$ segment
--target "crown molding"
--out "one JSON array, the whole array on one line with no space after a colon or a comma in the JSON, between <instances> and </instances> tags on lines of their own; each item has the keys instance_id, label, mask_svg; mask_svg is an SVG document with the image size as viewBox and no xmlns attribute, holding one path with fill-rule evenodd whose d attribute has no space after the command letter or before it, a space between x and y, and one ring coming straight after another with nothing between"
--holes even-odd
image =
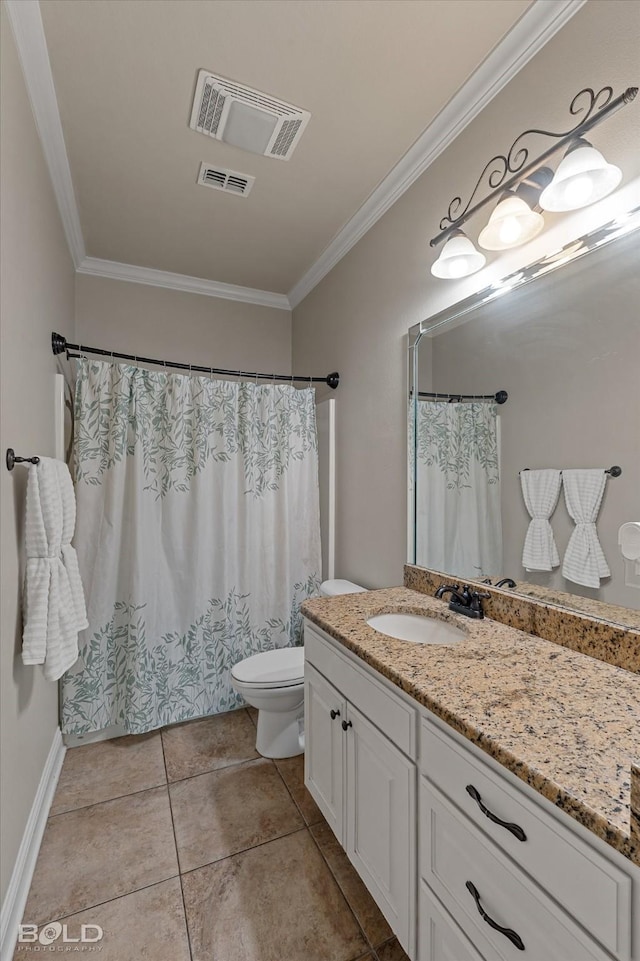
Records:
<instances>
[{"instance_id":1,"label":"crown molding","mask_svg":"<svg viewBox=\"0 0 640 961\"><path fill-rule=\"evenodd\" d=\"M60 117L55 89L38 0L6 0L6 6L12 28L37 129L50 175L66 238L75 267L81 263L85 256L85 248Z\"/></svg>"},{"instance_id":2,"label":"crown molding","mask_svg":"<svg viewBox=\"0 0 640 961\"><path fill-rule=\"evenodd\" d=\"M227 284L196 277L87 257L78 212L38 0L5 0L37 128L50 174L67 241L76 270L80 273L111 278L288 310L298 305L304 298L399 198L509 81L580 8L587 0L534 0L533 4L441 112L287 295Z\"/></svg>"},{"instance_id":3,"label":"crown molding","mask_svg":"<svg viewBox=\"0 0 640 961\"><path fill-rule=\"evenodd\" d=\"M76 271L81 273L155 286L281 309L290 310L290 304L285 294L232 285L190 276L88 257L86 252L63 132L40 8L38 0L5 0L36 125L51 179L66 238Z\"/></svg>"},{"instance_id":4,"label":"crown molding","mask_svg":"<svg viewBox=\"0 0 640 961\"><path fill-rule=\"evenodd\" d=\"M583 6L586 0L536 0L464 84L355 214L339 232L318 259L287 294L293 309L297 306L437 158L481 111L526 64Z\"/></svg>"},{"instance_id":5,"label":"crown molding","mask_svg":"<svg viewBox=\"0 0 640 961\"><path fill-rule=\"evenodd\" d=\"M223 283L191 276L90 257L85 257L77 267L77 273L192 293L240 302L286 310L291 310L290 302L285 294Z\"/></svg>"}]
</instances>

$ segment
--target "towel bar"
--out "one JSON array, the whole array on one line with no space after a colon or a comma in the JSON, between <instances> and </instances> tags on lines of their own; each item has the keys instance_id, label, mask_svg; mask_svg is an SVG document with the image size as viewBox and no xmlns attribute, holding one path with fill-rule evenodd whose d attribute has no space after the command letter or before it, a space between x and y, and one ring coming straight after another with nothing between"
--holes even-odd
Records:
<instances>
[{"instance_id":1,"label":"towel bar","mask_svg":"<svg viewBox=\"0 0 640 961\"><path fill-rule=\"evenodd\" d=\"M39 456L27 457L23 457L16 455L13 448L8 448L6 452L6 465L8 470L12 471L16 463L25 463L38 464L40 460Z\"/></svg>"}]
</instances>

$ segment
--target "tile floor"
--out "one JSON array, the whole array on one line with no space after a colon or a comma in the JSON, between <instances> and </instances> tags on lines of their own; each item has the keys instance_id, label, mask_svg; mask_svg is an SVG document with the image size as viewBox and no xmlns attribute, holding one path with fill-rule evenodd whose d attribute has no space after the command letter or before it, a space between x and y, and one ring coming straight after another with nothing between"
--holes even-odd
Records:
<instances>
[{"instance_id":1,"label":"tile floor","mask_svg":"<svg viewBox=\"0 0 640 961\"><path fill-rule=\"evenodd\" d=\"M303 785L303 757L271 762L255 752L255 712L248 708L211 718L190 722L150 734L87 745L67 751L25 911L25 923L61 922L71 937L77 937L82 924L99 924L105 932L96 955L104 961L320 961L407 961L406 956ZM35 957L34 949L25 944L16 950L15 960Z\"/></svg>"}]
</instances>

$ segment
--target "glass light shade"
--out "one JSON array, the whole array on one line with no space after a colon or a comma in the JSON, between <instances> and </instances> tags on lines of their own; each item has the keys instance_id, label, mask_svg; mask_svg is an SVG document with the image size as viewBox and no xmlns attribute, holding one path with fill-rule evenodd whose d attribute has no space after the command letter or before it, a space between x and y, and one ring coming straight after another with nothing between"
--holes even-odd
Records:
<instances>
[{"instance_id":1,"label":"glass light shade","mask_svg":"<svg viewBox=\"0 0 640 961\"><path fill-rule=\"evenodd\" d=\"M500 201L492 213L488 223L479 235L478 242L481 247L490 250L503 250L518 246L525 243L540 233L544 226L544 220L542 215L532 211L525 201L514 194L509 194Z\"/></svg>"},{"instance_id":2,"label":"glass light shade","mask_svg":"<svg viewBox=\"0 0 640 961\"><path fill-rule=\"evenodd\" d=\"M540 198L540 204L543 209L555 212L569 211L587 206L605 197L617 187L622 177L622 171L616 166L608 163L600 152L586 143L570 151L563 159L557 169L552 182L543 191Z\"/></svg>"},{"instance_id":3,"label":"glass light shade","mask_svg":"<svg viewBox=\"0 0 640 961\"><path fill-rule=\"evenodd\" d=\"M477 250L469 239L462 231L457 231L445 244L438 258L431 267L431 273L435 276L442 279L457 279L473 274L482 268L486 261L485 256Z\"/></svg>"}]
</instances>

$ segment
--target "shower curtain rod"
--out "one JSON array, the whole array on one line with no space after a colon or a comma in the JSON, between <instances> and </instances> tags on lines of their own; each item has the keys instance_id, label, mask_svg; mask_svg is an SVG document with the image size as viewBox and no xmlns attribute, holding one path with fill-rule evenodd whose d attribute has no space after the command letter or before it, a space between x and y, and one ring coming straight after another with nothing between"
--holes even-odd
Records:
<instances>
[{"instance_id":1,"label":"shower curtain rod","mask_svg":"<svg viewBox=\"0 0 640 961\"><path fill-rule=\"evenodd\" d=\"M500 405L504 404L508 398L508 394L506 390L501 390L491 395L476 395L454 394L426 392L419 391L418 397L441 398L450 402L459 402L464 400L479 401L494 401Z\"/></svg>"},{"instance_id":2,"label":"shower curtain rod","mask_svg":"<svg viewBox=\"0 0 640 961\"><path fill-rule=\"evenodd\" d=\"M76 344L69 343L63 335L52 331L51 337L52 351L55 356L66 352L67 359L79 358L84 353L92 353L107 357L128 360L138 363L152 364L160 366L176 368L189 371L240 377L253 379L326 383L331 389L336 389L339 384L339 372L333 372L325 377L313 377L307 376L270 374L223 369L212 367L162 360ZM69 353L76 350L82 353Z\"/></svg>"}]
</instances>

